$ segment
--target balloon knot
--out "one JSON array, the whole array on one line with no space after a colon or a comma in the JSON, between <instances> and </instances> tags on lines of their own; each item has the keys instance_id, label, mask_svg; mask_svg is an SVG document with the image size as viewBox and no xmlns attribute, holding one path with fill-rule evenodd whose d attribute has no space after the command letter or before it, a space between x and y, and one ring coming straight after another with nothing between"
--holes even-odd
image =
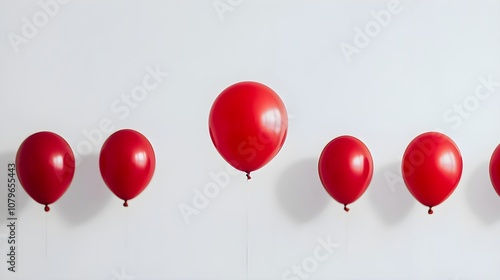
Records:
<instances>
[{"instance_id":1,"label":"balloon knot","mask_svg":"<svg viewBox=\"0 0 500 280\"><path fill-rule=\"evenodd\" d=\"M347 204L344 204L344 208L345 212L349 212L350 209L347 207Z\"/></svg>"},{"instance_id":2,"label":"balloon knot","mask_svg":"<svg viewBox=\"0 0 500 280\"><path fill-rule=\"evenodd\" d=\"M128 207L128 203L126 199L123 204L124 207Z\"/></svg>"},{"instance_id":3,"label":"balloon knot","mask_svg":"<svg viewBox=\"0 0 500 280\"><path fill-rule=\"evenodd\" d=\"M251 180L252 179L250 175L250 172L247 172L246 174L247 180Z\"/></svg>"},{"instance_id":4,"label":"balloon knot","mask_svg":"<svg viewBox=\"0 0 500 280\"><path fill-rule=\"evenodd\" d=\"M429 207L428 213L429 215L433 214L433 212L432 207Z\"/></svg>"},{"instance_id":5,"label":"balloon knot","mask_svg":"<svg viewBox=\"0 0 500 280\"><path fill-rule=\"evenodd\" d=\"M49 212L50 211L50 207L46 204L44 210L46 211L44 212Z\"/></svg>"}]
</instances>

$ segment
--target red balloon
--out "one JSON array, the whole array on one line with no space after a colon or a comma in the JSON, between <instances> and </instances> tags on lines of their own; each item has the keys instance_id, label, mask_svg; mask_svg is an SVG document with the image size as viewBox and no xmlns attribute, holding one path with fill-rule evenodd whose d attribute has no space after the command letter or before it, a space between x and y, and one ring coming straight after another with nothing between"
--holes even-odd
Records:
<instances>
[{"instance_id":1,"label":"red balloon","mask_svg":"<svg viewBox=\"0 0 500 280\"><path fill-rule=\"evenodd\" d=\"M250 180L250 172L260 169L276 156L282 147L286 138L288 126L288 119L285 107L279 96L270 88L260 83L247 81L234 84L226 89L217 97L212 106L209 117L209 131L213 144L224 159L235 168L246 173Z\"/></svg>"},{"instance_id":2,"label":"red balloon","mask_svg":"<svg viewBox=\"0 0 500 280\"><path fill-rule=\"evenodd\" d=\"M463 166L462 158L459 150L455 143L446 135L436 132L427 132L416 137L408 146L403 155L402 168L402 173L405 184L413 196L422 204L429 207L429 214L433 213L432 207L438 205L448 198L456 188L460 180Z\"/></svg>"},{"instance_id":3,"label":"red balloon","mask_svg":"<svg viewBox=\"0 0 500 280\"><path fill-rule=\"evenodd\" d=\"M18 178L22 186L29 196L39 203L45 205L45 212L50 210L48 205L53 203L59 199L66 191L71 183L74 176L75 168L75 162L74 155L68 143L61 137L55 133L43 131L33 134L23 141L17 152L16 159L16 166Z\"/></svg>"},{"instance_id":4,"label":"red balloon","mask_svg":"<svg viewBox=\"0 0 500 280\"><path fill-rule=\"evenodd\" d=\"M341 136L332 140L326 145L321 154L318 165L319 176L324 187L329 194L338 202L344 204L344 211L349 211L347 205L356 201L366 190L373 176L373 162L372 157L368 149L363 142L356 138L351 136Z\"/></svg>"},{"instance_id":5,"label":"red balloon","mask_svg":"<svg viewBox=\"0 0 500 280\"><path fill-rule=\"evenodd\" d=\"M490 177L493 186L499 196L500 196L500 145L498 145L491 156L489 169Z\"/></svg>"},{"instance_id":6,"label":"red balloon","mask_svg":"<svg viewBox=\"0 0 500 280\"><path fill-rule=\"evenodd\" d=\"M140 133L136 131L128 129L124 129L114 133L107 139L103 145L100 153L99 164L101 174L104 181L110 190L118 197L124 201L124 206L128 207L128 200L132 199L139 195L147 186L151 180L155 170L156 161L153 148L149 141Z\"/></svg>"}]
</instances>

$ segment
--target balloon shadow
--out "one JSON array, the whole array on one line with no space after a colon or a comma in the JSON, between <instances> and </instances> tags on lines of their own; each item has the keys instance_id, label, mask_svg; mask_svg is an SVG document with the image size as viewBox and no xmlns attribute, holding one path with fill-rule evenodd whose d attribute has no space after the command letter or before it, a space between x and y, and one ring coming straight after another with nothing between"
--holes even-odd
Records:
<instances>
[{"instance_id":1,"label":"balloon shadow","mask_svg":"<svg viewBox=\"0 0 500 280\"><path fill-rule=\"evenodd\" d=\"M496 192L490 180L489 171L489 163L486 162L479 165L474 171L466 189L468 201L474 213L486 224L491 224L500 220L500 197Z\"/></svg>"},{"instance_id":2,"label":"balloon shadow","mask_svg":"<svg viewBox=\"0 0 500 280\"><path fill-rule=\"evenodd\" d=\"M385 166L377 172L375 172L369 189L369 198L377 212L388 225L394 225L402 221L409 213L416 202L404 183L400 170L400 163L396 163Z\"/></svg>"},{"instance_id":3,"label":"balloon shadow","mask_svg":"<svg viewBox=\"0 0 500 280\"><path fill-rule=\"evenodd\" d=\"M275 194L279 203L286 213L297 223L304 223L309 221L321 213L321 212L327 205L331 199L327 192L323 188L318 175L318 163L316 159L304 159L289 166L279 178Z\"/></svg>"},{"instance_id":4,"label":"balloon shadow","mask_svg":"<svg viewBox=\"0 0 500 280\"><path fill-rule=\"evenodd\" d=\"M112 199L112 194L107 187L101 177L99 167L99 160L97 155L91 155L83 157L81 162L77 164L74 178L69 188L59 201L55 203L53 209L60 212L68 221L74 224L79 224L87 222L97 215L104 208L108 201Z\"/></svg>"},{"instance_id":5,"label":"balloon shadow","mask_svg":"<svg viewBox=\"0 0 500 280\"><path fill-rule=\"evenodd\" d=\"M14 152L8 152L0 154L0 166L4 169L0 171L2 174L0 178L4 178L5 182L5 188L0 191L0 213L2 221L6 220L7 216L8 202L8 181L8 176L9 172L8 167L9 164L15 163L16 153ZM15 204L15 215L19 217L23 211L27 204L27 203L31 198L26 192L23 188L19 181L17 177L17 170L14 172L16 176L14 176L15 182L15 198L14 196ZM41 206L42 212L43 210L43 206Z\"/></svg>"}]
</instances>

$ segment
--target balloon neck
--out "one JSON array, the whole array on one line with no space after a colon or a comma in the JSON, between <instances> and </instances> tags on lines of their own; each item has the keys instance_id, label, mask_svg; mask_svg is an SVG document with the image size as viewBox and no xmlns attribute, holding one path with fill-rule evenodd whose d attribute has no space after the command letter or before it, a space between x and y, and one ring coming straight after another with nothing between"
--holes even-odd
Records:
<instances>
[{"instance_id":1,"label":"balloon neck","mask_svg":"<svg viewBox=\"0 0 500 280\"><path fill-rule=\"evenodd\" d=\"M252 179L250 173L251 172L247 172L246 174L247 180L251 180Z\"/></svg>"},{"instance_id":2,"label":"balloon neck","mask_svg":"<svg viewBox=\"0 0 500 280\"><path fill-rule=\"evenodd\" d=\"M433 212L432 207L429 207L428 213L429 215L433 214Z\"/></svg>"},{"instance_id":3,"label":"balloon neck","mask_svg":"<svg viewBox=\"0 0 500 280\"><path fill-rule=\"evenodd\" d=\"M345 212L349 212L350 209L347 207L347 204L344 204L344 208Z\"/></svg>"},{"instance_id":4,"label":"balloon neck","mask_svg":"<svg viewBox=\"0 0 500 280\"><path fill-rule=\"evenodd\" d=\"M50 207L46 204L44 208L45 212L49 212L50 211Z\"/></svg>"},{"instance_id":5,"label":"balloon neck","mask_svg":"<svg viewBox=\"0 0 500 280\"><path fill-rule=\"evenodd\" d=\"M128 203L126 199L123 204L124 207L128 207Z\"/></svg>"}]
</instances>

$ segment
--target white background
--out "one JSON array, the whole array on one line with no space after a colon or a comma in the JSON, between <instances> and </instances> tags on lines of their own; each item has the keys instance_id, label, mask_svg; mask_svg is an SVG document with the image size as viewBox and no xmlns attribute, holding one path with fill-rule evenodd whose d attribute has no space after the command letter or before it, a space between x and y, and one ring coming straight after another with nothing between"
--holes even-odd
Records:
<instances>
[{"instance_id":1,"label":"white background","mask_svg":"<svg viewBox=\"0 0 500 280\"><path fill-rule=\"evenodd\" d=\"M489 157L500 140L500 87L496 86L488 98L478 99L473 95L481 77L500 81L500 1L402 1L389 23L370 38L370 43L347 59L340 47L343 42L355 46L356 27L362 30L374 20L372 13L387 9L389 1L236 1L107 1L73 0L63 6L30 38L23 37L24 18L33 23L33 16L43 10L37 1L0 0L0 136L0 185L0 279L103 279L201 279L219 280L258 279L285 279L286 271L312 258L319 239L335 241L338 247L308 275L309 279L397 279L434 280L497 279L500 275L500 199L493 189L488 176ZM241 80L254 80L267 84L281 96L290 115L289 134L283 149L271 163L255 173L249 183L242 172L234 175L212 145L208 132L208 114L213 100L226 87ZM83 131L95 133L91 153L82 156L71 187L47 215L18 185L18 260L16 273L7 271L6 185L7 163L13 161L19 144L30 134L42 130L57 132L69 142L76 154L87 138ZM455 192L429 216L425 207L416 202L395 174L399 173L401 156L409 142L422 132L439 129L456 141L464 157L463 177ZM155 148L158 168L149 187L125 209L105 186L98 171L98 152L106 136L121 128L134 128L147 136ZM372 152L375 168L372 184L347 215L324 191L317 174L317 158L328 141L345 133L363 140ZM148 74L147 67L170 73L126 116L116 113L111 106L133 90ZM231 180L200 214L190 216L187 224L178 207L193 205L196 191L213 182L212 172ZM95 131L104 118L112 121L112 130L104 133ZM462 117L452 110L466 100L469 110ZM219 14L213 4L225 3L231 9ZM10 41L14 33L26 40L16 46Z\"/></svg>"}]
</instances>

